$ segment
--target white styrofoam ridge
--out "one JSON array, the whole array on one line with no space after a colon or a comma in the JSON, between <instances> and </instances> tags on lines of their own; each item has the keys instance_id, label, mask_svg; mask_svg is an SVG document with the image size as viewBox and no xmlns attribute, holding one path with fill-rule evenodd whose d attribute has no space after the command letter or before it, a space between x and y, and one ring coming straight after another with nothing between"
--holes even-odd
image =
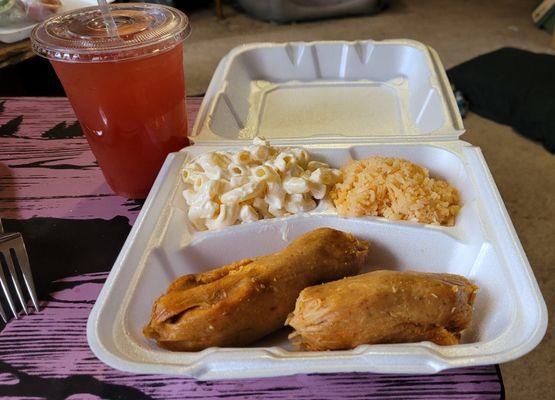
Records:
<instances>
[{"instance_id":1,"label":"white styrofoam ridge","mask_svg":"<svg viewBox=\"0 0 555 400\"><path fill-rule=\"evenodd\" d=\"M435 51L419 43L406 40L329 42L245 45L232 50L219 64L203 102L191 136L196 144L168 157L91 313L87 329L89 344L98 358L117 369L141 373L181 374L204 379L261 377L300 373L365 371L381 373L432 373L448 368L498 363L512 360L530 351L541 341L547 327L547 311L541 293L492 178L479 149L457 139L463 128L447 78ZM293 238L323 225L350 232L372 243L365 271L378 268L455 273L468 277L480 286L473 319L459 345L442 347L429 342L385 345L364 345L348 351L308 352L294 350L288 341L286 328L246 348L210 348L200 352L168 352L142 336L142 328L149 320L152 304L174 279L185 274L202 272L240 259L270 253L285 247ZM462 208L454 227L442 227L406 222L396 222L377 217L339 218L330 203L321 203L313 212L226 228L218 232L197 232L187 220L187 207L181 195L183 185L178 174L184 163L205 152L221 149L236 149L255 136L267 136L273 144L305 146L313 158L339 168L351 160L376 155L400 157L427 167L433 177L445 179L460 191Z\"/></svg>"},{"instance_id":2,"label":"white styrofoam ridge","mask_svg":"<svg viewBox=\"0 0 555 400\"><path fill-rule=\"evenodd\" d=\"M311 213L262 221L228 228L218 232L197 232L186 222L186 206L181 196L183 185L178 176L183 163L201 153L215 149L210 146L193 146L169 157L92 311L88 325L89 344L97 357L115 368L131 372L180 374L206 379L256 377L315 372L360 371L402 373L432 373L448 368L504 362L521 356L538 344L546 331L546 308L533 275L479 150L459 141L454 143L341 145L335 144L308 147L314 158L338 167L351 159L359 159L375 154L405 158L429 168L432 176L444 178L460 190L463 206L455 227L441 227L405 222L394 222L375 217L361 218L338 218L332 208L323 206ZM247 348L212 348L199 352L174 353L161 349L142 335L142 327L148 322L152 304L173 279L184 274L205 271L239 259L270 253L284 247L295 237L323 225L347 231L372 242L366 271L378 268L456 273L470 278L480 286L471 326L464 332L461 345L441 347L429 342L409 344L365 345L349 351L301 352L291 347L283 330Z\"/></svg>"},{"instance_id":3,"label":"white styrofoam ridge","mask_svg":"<svg viewBox=\"0 0 555 400\"><path fill-rule=\"evenodd\" d=\"M408 140L444 137L457 138L464 130L445 72L437 55L432 49L418 42L398 39L382 41L367 40L350 42L340 41L277 44L273 43L248 44L235 48L221 61L208 90L191 135L194 143L224 143L230 141L247 140L259 135L276 140L294 140L306 143L353 140L358 141L366 139Z\"/></svg>"}]
</instances>

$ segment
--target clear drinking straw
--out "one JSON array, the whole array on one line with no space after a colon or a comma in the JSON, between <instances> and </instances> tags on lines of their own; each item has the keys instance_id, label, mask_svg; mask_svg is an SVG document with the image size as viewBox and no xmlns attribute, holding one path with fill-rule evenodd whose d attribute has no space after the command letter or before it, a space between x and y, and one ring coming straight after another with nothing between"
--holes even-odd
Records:
<instances>
[{"instance_id":1,"label":"clear drinking straw","mask_svg":"<svg viewBox=\"0 0 555 400\"><path fill-rule=\"evenodd\" d=\"M113 18L108 4L106 0L97 0L102 15L107 28L108 33L112 38L118 37L117 27L115 22Z\"/></svg>"}]
</instances>

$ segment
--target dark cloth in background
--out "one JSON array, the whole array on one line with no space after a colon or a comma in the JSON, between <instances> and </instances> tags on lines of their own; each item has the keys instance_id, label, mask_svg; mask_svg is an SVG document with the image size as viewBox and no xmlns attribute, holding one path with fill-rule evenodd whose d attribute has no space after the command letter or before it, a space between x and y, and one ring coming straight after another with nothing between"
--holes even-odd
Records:
<instances>
[{"instance_id":1,"label":"dark cloth in background","mask_svg":"<svg viewBox=\"0 0 555 400\"><path fill-rule=\"evenodd\" d=\"M510 125L521 134L531 139L542 143L546 149L553 153L555 152L555 56L544 54L538 54L514 48L503 48L493 52L479 56L449 70L448 77L457 89L461 91L468 101L472 111L482 116L503 124Z\"/></svg>"}]
</instances>

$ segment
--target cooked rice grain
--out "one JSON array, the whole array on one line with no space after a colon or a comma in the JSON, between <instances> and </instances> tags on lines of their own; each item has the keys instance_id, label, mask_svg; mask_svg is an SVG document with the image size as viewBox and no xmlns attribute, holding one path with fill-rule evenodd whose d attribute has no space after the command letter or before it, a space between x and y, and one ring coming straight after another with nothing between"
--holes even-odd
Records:
<instances>
[{"instance_id":1,"label":"cooked rice grain","mask_svg":"<svg viewBox=\"0 0 555 400\"><path fill-rule=\"evenodd\" d=\"M330 194L340 216L382 216L392 220L407 220L430 224L453 226L460 208L458 191L445 181L431 178L427 169L403 159L373 156L363 160L353 161L342 168L342 179Z\"/></svg>"}]
</instances>

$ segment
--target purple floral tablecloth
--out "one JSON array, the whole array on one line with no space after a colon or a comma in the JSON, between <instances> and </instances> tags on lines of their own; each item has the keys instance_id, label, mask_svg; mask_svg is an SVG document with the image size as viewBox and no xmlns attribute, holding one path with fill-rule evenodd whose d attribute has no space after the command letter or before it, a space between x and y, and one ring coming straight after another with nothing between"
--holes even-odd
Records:
<instances>
[{"instance_id":1,"label":"purple floral tablecloth","mask_svg":"<svg viewBox=\"0 0 555 400\"><path fill-rule=\"evenodd\" d=\"M448 398L471 399L498 399L504 397L502 379L497 365L449 370L435 375L385 375L364 373L338 374L314 374L262 379L228 380L203 382L188 378L170 376L129 374L112 369L98 360L89 349L86 338L87 317L114 261L141 207L141 203L124 199L113 194L105 182L66 98L0 98L0 214L6 230L22 232L26 242L43 310L0 326L0 397L14 399L183 399L187 398L326 399L441 399ZM190 98L187 104L191 126L202 98Z\"/></svg>"}]
</instances>

